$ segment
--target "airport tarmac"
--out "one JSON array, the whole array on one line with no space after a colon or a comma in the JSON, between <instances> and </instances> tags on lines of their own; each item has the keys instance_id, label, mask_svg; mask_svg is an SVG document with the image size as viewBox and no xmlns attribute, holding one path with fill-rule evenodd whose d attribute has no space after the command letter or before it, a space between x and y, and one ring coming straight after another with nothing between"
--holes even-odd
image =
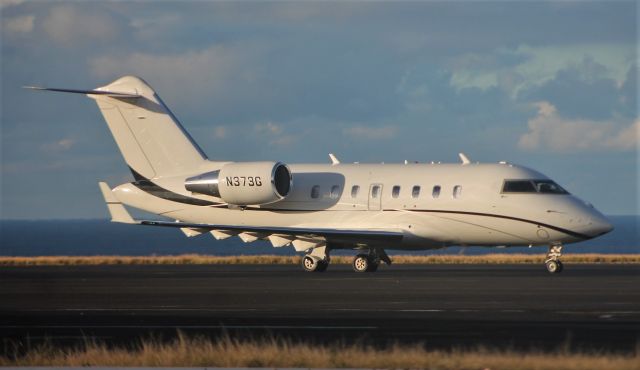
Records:
<instances>
[{"instance_id":1,"label":"airport tarmac","mask_svg":"<svg viewBox=\"0 0 640 370\"><path fill-rule=\"evenodd\" d=\"M316 342L357 341L378 345L393 343L422 343L432 348L471 347L480 345L499 348L576 349L597 349L629 352L635 350L640 340L640 268L636 265L566 265L561 275L549 275L541 265L403 265L381 266L377 273L356 274L346 265L333 265L324 273L307 273L293 265L146 265L1 267L0 272L0 330L5 352L15 344L36 343L46 338L54 343L73 344L91 337L113 343L126 343L138 337L172 338L177 331L214 337L224 334L241 337L277 336Z\"/></svg>"}]
</instances>

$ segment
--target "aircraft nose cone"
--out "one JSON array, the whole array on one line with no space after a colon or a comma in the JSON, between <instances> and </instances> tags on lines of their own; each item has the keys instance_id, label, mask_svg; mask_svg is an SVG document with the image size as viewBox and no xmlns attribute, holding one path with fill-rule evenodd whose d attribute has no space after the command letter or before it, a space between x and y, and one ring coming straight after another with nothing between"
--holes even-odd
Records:
<instances>
[{"instance_id":1,"label":"aircraft nose cone","mask_svg":"<svg viewBox=\"0 0 640 370\"><path fill-rule=\"evenodd\" d=\"M592 237L595 237L606 234L614 229L614 226L604 217L599 217L591 219L589 230Z\"/></svg>"}]
</instances>

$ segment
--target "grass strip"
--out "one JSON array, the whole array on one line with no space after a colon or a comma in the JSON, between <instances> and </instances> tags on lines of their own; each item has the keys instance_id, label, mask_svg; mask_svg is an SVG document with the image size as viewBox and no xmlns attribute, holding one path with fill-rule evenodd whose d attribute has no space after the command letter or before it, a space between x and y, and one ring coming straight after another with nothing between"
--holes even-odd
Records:
<instances>
[{"instance_id":1,"label":"grass strip","mask_svg":"<svg viewBox=\"0 0 640 370\"><path fill-rule=\"evenodd\" d=\"M216 256L193 254L185 254L183 255L155 256L48 256L26 257L0 257L0 266L33 266L56 265L66 266L71 265L194 265L219 264L300 264L301 256L251 255L229 256ZM469 256L461 255L438 255L418 256L400 255L392 256L393 263L398 264L541 264L544 260L544 254L535 255L521 254L492 254L488 255ZM562 257L562 261L569 264L640 264L640 254L570 254ZM349 256L331 256L331 264L350 264L353 257Z\"/></svg>"},{"instance_id":2,"label":"grass strip","mask_svg":"<svg viewBox=\"0 0 640 370\"><path fill-rule=\"evenodd\" d=\"M359 344L344 344L324 345L297 343L280 339L241 341L227 337L217 340L202 338L190 338L181 334L170 343L146 339L135 344L131 348L111 347L93 342L69 349L57 349L50 345L38 346L19 356L0 357L0 366L65 366L80 367L93 366L196 367L341 368L384 368L389 369L412 368L448 370L475 369L519 369L523 370L568 369L582 370L601 369L640 370L640 359L638 354L576 353L561 351L553 353L479 349L473 350L430 350L421 345L395 345L381 349Z\"/></svg>"}]
</instances>

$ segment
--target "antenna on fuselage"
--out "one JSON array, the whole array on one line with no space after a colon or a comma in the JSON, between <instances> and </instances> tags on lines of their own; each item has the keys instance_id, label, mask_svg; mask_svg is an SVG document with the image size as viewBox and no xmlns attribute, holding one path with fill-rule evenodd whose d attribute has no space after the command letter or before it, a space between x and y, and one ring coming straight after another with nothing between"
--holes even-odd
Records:
<instances>
[{"instance_id":1,"label":"antenna on fuselage","mask_svg":"<svg viewBox=\"0 0 640 370\"><path fill-rule=\"evenodd\" d=\"M340 162L337 158L333 153L329 153L329 156L331 160L332 164L333 165L340 164Z\"/></svg>"},{"instance_id":2,"label":"antenna on fuselage","mask_svg":"<svg viewBox=\"0 0 640 370\"><path fill-rule=\"evenodd\" d=\"M471 163L471 162L467 156L463 153L458 153L460 159L463 165L466 165Z\"/></svg>"}]
</instances>

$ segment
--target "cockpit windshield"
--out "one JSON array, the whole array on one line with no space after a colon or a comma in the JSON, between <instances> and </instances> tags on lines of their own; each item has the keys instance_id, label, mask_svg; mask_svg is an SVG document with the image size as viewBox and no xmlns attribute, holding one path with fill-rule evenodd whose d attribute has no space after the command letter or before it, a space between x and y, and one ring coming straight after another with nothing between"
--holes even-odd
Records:
<instances>
[{"instance_id":1,"label":"cockpit windshield","mask_svg":"<svg viewBox=\"0 0 640 370\"><path fill-rule=\"evenodd\" d=\"M504 193L532 193L555 194L568 194L568 192L552 180L505 180L502 191Z\"/></svg>"}]
</instances>

